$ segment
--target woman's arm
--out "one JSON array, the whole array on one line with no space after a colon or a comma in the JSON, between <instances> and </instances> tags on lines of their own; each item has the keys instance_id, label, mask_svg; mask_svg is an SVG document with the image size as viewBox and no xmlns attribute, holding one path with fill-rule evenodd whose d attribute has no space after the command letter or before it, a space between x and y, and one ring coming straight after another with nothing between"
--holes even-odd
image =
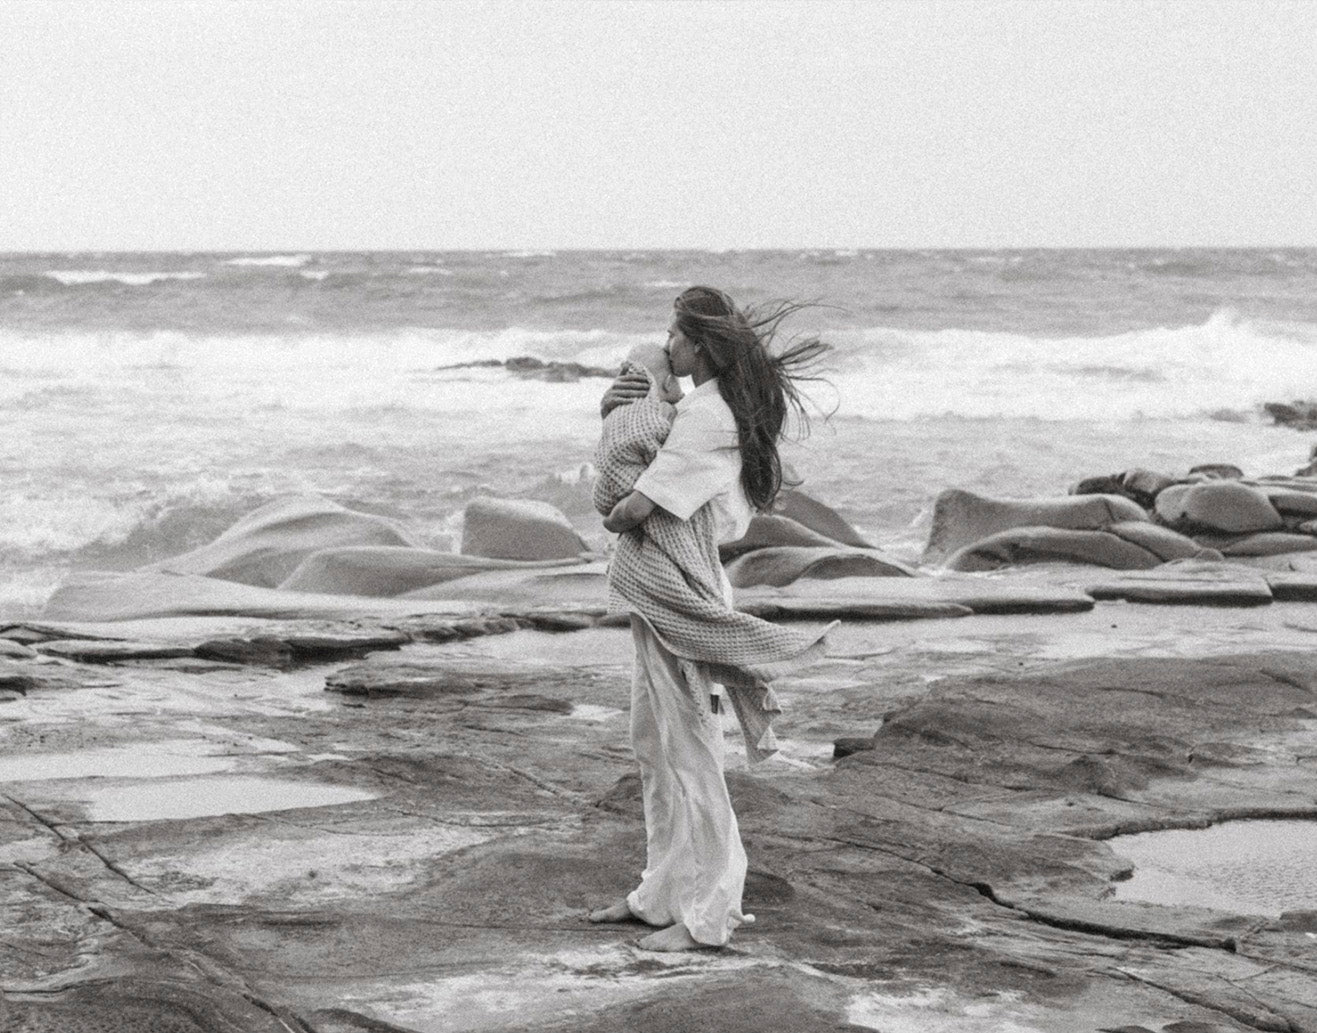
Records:
<instances>
[{"instance_id":1,"label":"woman's arm","mask_svg":"<svg viewBox=\"0 0 1317 1033\"><path fill-rule=\"evenodd\" d=\"M618 503L603 522L605 528L610 532L620 534L637 527L647 519L656 507L655 503L639 491L633 491Z\"/></svg>"},{"instance_id":2,"label":"woman's arm","mask_svg":"<svg viewBox=\"0 0 1317 1033\"><path fill-rule=\"evenodd\" d=\"M601 399L601 418L606 416L619 405L628 404L646 397L649 391L649 381L645 373L621 373L613 382Z\"/></svg>"}]
</instances>

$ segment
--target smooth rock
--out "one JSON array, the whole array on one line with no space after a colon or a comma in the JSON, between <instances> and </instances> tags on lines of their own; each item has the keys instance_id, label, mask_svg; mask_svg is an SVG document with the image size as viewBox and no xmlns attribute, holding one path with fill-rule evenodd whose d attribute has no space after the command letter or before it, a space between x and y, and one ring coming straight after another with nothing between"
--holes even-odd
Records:
<instances>
[{"instance_id":1,"label":"smooth rock","mask_svg":"<svg viewBox=\"0 0 1317 1033\"><path fill-rule=\"evenodd\" d=\"M272 589L288 578L304 558L317 551L334 547L363 545L418 546L399 525L382 517L353 511L319 496L302 496L278 500L249 513L210 544L183 555L144 567L143 571L198 575Z\"/></svg>"},{"instance_id":2,"label":"smooth rock","mask_svg":"<svg viewBox=\"0 0 1317 1033\"><path fill-rule=\"evenodd\" d=\"M785 488L779 492L772 508L772 513L789 519L835 542L858 548L872 548L872 544L863 537L856 529L833 509L804 492L794 489Z\"/></svg>"},{"instance_id":3,"label":"smooth rock","mask_svg":"<svg viewBox=\"0 0 1317 1033\"><path fill-rule=\"evenodd\" d=\"M1166 475L1140 468L1134 468L1118 474L1104 475L1086 478L1073 485L1068 492L1072 495L1115 495L1129 498L1145 509L1151 509L1158 493L1176 482Z\"/></svg>"},{"instance_id":4,"label":"smooth rock","mask_svg":"<svg viewBox=\"0 0 1317 1033\"><path fill-rule=\"evenodd\" d=\"M531 561L497 559L398 546L353 546L316 552L307 557L278 588L285 590L354 595L372 597L393 597L484 571L508 569L539 569L546 567L578 564L585 562L575 555L567 559Z\"/></svg>"},{"instance_id":5,"label":"smooth rock","mask_svg":"<svg viewBox=\"0 0 1317 1033\"><path fill-rule=\"evenodd\" d=\"M1244 477L1244 471L1234 464L1223 463L1208 463L1194 466L1188 472L1190 476L1199 475L1214 479L1238 480Z\"/></svg>"},{"instance_id":6,"label":"smooth rock","mask_svg":"<svg viewBox=\"0 0 1317 1033\"><path fill-rule=\"evenodd\" d=\"M607 595L606 575L607 563L601 561L581 565L549 570L514 570L492 571L473 575L407 594L403 599L467 602L482 601L510 606L544 607L551 606L572 609L587 609L605 604Z\"/></svg>"},{"instance_id":7,"label":"smooth rock","mask_svg":"<svg viewBox=\"0 0 1317 1033\"><path fill-rule=\"evenodd\" d=\"M1126 495L1146 509L1151 509L1158 494L1166 488L1176 483L1174 479L1164 474L1140 468L1124 471L1120 476L1121 493Z\"/></svg>"},{"instance_id":8,"label":"smooth rock","mask_svg":"<svg viewBox=\"0 0 1317 1033\"><path fill-rule=\"evenodd\" d=\"M1218 560L1222 557L1217 551L1203 546L1189 537L1162 526L1148 522L1137 521L1116 523L1109 526L1106 531L1147 550L1163 561L1186 559L1203 559Z\"/></svg>"},{"instance_id":9,"label":"smooth rock","mask_svg":"<svg viewBox=\"0 0 1317 1033\"><path fill-rule=\"evenodd\" d=\"M748 552L777 546L835 548L839 543L819 533L788 517L777 515L756 514L751 520L747 533L742 538L719 546L720 559L726 563Z\"/></svg>"},{"instance_id":10,"label":"smooth rock","mask_svg":"<svg viewBox=\"0 0 1317 1033\"><path fill-rule=\"evenodd\" d=\"M1124 493L1120 474L1107 474L1087 477L1080 480L1071 486L1067 492L1071 495L1120 495Z\"/></svg>"},{"instance_id":11,"label":"smooth rock","mask_svg":"<svg viewBox=\"0 0 1317 1033\"><path fill-rule=\"evenodd\" d=\"M917 577L915 569L881 555L878 551L839 547L801 547L779 546L761 549L741 555L726 565L727 576L734 587L747 587L755 585L782 586L803 578L825 580L846 577Z\"/></svg>"},{"instance_id":12,"label":"smooth rock","mask_svg":"<svg viewBox=\"0 0 1317 1033\"><path fill-rule=\"evenodd\" d=\"M1052 527L1018 527L996 533L959 550L947 559L945 565L948 569L963 571L990 571L1013 565L1059 561L1097 565L1115 569L1147 569L1162 563L1161 556L1111 531L1087 530L1069 530Z\"/></svg>"},{"instance_id":13,"label":"smooth rock","mask_svg":"<svg viewBox=\"0 0 1317 1033\"><path fill-rule=\"evenodd\" d=\"M940 563L953 553L1001 531L1024 527L1046 527L1074 530L1096 530L1118 522L1149 520L1148 516L1137 503L1118 495L1079 495L1037 500L1010 500L990 498L959 489L950 489L939 494L935 503L929 539L923 555L924 563Z\"/></svg>"},{"instance_id":14,"label":"smooth rock","mask_svg":"<svg viewBox=\"0 0 1317 1033\"><path fill-rule=\"evenodd\" d=\"M1265 493L1272 505L1284 516L1317 517L1317 492L1309 492L1290 490L1270 490Z\"/></svg>"},{"instance_id":15,"label":"smooth rock","mask_svg":"<svg viewBox=\"0 0 1317 1033\"><path fill-rule=\"evenodd\" d=\"M1282 475L1266 475L1246 480L1245 483L1261 488L1265 492L1269 493L1273 491L1289 491L1313 494L1317 492L1317 474L1305 475L1301 473L1292 476ZM1317 460L1317 446L1314 446L1314 453L1313 458Z\"/></svg>"},{"instance_id":16,"label":"smooth rock","mask_svg":"<svg viewBox=\"0 0 1317 1033\"><path fill-rule=\"evenodd\" d=\"M1179 530L1201 529L1236 534L1280 529L1285 522L1262 490L1232 481L1208 481L1203 483L1175 485L1164 490L1157 496L1156 513L1162 522Z\"/></svg>"},{"instance_id":17,"label":"smooth rock","mask_svg":"<svg viewBox=\"0 0 1317 1033\"><path fill-rule=\"evenodd\" d=\"M543 560L575 558L590 548L573 528L566 516L545 501L480 498L468 504L464 513L464 526L461 552L468 555L511 560Z\"/></svg>"},{"instance_id":18,"label":"smooth rock","mask_svg":"<svg viewBox=\"0 0 1317 1033\"><path fill-rule=\"evenodd\" d=\"M1275 531L1252 534L1223 546L1220 551L1226 556L1265 556L1289 553L1317 551L1317 537L1310 535Z\"/></svg>"}]
</instances>

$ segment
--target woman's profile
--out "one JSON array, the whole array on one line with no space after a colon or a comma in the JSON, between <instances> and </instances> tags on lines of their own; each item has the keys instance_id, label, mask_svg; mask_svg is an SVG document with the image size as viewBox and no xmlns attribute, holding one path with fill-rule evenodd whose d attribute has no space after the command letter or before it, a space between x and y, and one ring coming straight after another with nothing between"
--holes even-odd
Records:
<instances>
[{"instance_id":1,"label":"woman's profile","mask_svg":"<svg viewBox=\"0 0 1317 1033\"><path fill-rule=\"evenodd\" d=\"M770 720L779 708L768 683L821 657L825 632L810 634L774 625L734 610L717 545L743 537L754 513L770 507L783 483L778 444L792 408L804 418L796 382L807 378L827 346L813 337L774 354L771 345L780 321L800 306L781 303L760 314L740 311L724 292L694 286L677 297L664 356L637 352L603 398L604 429L596 459L601 472L594 499L608 529L620 535L609 570L610 609L630 613L634 650L630 735L640 771L646 828L646 864L638 886L625 899L589 914L594 922L639 920L659 929L638 941L642 948L667 951L723 946L737 926L754 920L741 909L747 861L723 773L722 699L728 698L739 720L752 761L776 750ZM695 389L672 405L662 360L676 377L692 377Z\"/></svg>"}]
</instances>

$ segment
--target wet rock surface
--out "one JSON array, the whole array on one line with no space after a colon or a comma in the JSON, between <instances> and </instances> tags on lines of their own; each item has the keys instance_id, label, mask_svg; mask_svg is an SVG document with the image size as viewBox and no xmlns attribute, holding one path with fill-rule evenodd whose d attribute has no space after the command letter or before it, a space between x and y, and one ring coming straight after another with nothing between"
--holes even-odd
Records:
<instances>
[{"instance_id":1,"label":"wet rock surface","mask_svg":"<svg viewBox=\"0 0 1317 1033\"><path fill-rule=\"evenodd\" d=\"M1107 844L1113 835L1243 818L1317 815L1317 624L1307 603L1276 601L1261 609L1129 607L1053 586L979 579L881 578L972 614L965 620L849 621L835 631L831 658L783 685L782 754L751 771L729 725L729 781L750 859L745 906L758 917L725 951L659 957L633 949L640 926L590 926L584 910L629 890L643 863L643 819L627 739L630 645L626 630L585 625L595 616L542 605L540 619L582 629L548 634L506 614L393 616L343 623L205 618L108 624L11 629L39 645L73 640L193 650L204 640L370 645L356 660L317 654L284 668L248 655L196 668L197 657L59 655L5 657L6 670L34 679L0 708L2 754L23 760L0 770L0 1030L47 1031L711 1030L1317 1030L1317 947L1302 913L1279 918L1119 900L1112 891L1132 866ZM1010 611L1028 599L1071 603L1069 610Z\"/></svg>"}]
</instances>

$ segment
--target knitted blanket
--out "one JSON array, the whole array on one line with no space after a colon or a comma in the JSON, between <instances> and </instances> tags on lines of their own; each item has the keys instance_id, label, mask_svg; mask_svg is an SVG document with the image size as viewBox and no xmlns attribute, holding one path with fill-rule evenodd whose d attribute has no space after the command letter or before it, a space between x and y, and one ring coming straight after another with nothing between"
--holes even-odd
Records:
<instances>
[{"instance_id":1,"label":"knitted blanket","mask_svg":"<svg viewBox=\"0 0 1317 1033\"><path fill-rule=\"evenodd\" d=\"M746 740L747 754L756 761L777 750L770 717L781 709L767 683L816 662L824 654L826 631L810 634L779 626L733 609L725 597L712 508L706 503L686 522L658 507L642 525L620 536L608 571L609 611L634 613L648 623L664 646L678 658L698 664L712 680L726 686ZM592 501L601 514L607 515L631 490L666 438L675 414L674 406L650 398L615 408L605 420L595 460L598 473Z\"/></svg>"}]
</instances>

